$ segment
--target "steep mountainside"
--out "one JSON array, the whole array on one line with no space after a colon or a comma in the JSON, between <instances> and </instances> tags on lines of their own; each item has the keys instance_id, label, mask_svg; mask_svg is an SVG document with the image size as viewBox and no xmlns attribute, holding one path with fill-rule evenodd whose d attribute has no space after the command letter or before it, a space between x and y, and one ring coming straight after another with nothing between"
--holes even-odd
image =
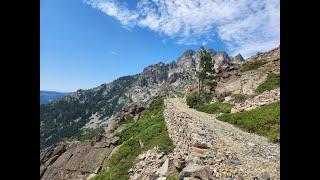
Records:
<instances>
[{"instance_id":1,"label":"steep mountainside","mask_svg":"<svg viewBox=\"0 0 320 180\"><path fill-rule=\"evenodd\" d=\"M216 83L209 83L204 86L202 93L208 93L209 100L198 107L190 108L187 96L201 97L196 92L198 87L195 74L198 70L200 50L196 52L189 50L176 60L169 64L160 63L146 67L141 74L119 78L111 83L87 90L80 90L54 102L41 106L41 138L43 147L40 151L40 179L195 179L256 179L279 179L280 151L279 143L280 135L280 47L273 50L255 55L243 62L241 54L231 58L222 54L217 56L223 59L213 59L216 67L217 76ZM102 126L106 132L92 129L83 139L82 128L92 128ZM212 50L207 50L213 58L218 53ZM81 136L81 138L69 139L64 138Z\"/></svg>"},{"instance_id":2,"label":"steep mountainside","mask_svg":"<svg viewBox=\"0 0 320 180\"><path fill-rule=\"evenodd\" d=\"M71 93L66 92L62 92L50 91L40 91L40 104L44 104L48 103L57 99L59 99L66 96Z\"/></svg>"},{"instance_id":3,"label":"steep mountainside","mask_svg":"<svg viewBox=\"0 0 320 180\"><path fill-rule=\"evenodd\" d=\"M40 139L41 143L41 147L45 147L59 141L64 138L77 137L81 133L80 129L90 123L90 127L95 127L104 126L108 119L115 113L119 111L124 107L134 103L145 104L154 97L169 94L173 96L180 96L184 94L187 86L196 83L195 71L198 67L200 58L200 54L204 49L202 46L198 51L188 50L183 53L177 60L169 64L161 63L148 66L140 74L122 77L110 83L101 85L95 88L84 90L79 90L63 98L48 104L41 105L40 119L41 125ZM231 62L232 58L225 52L217 52L208 48L216 67ZM237 55L236 59L240 59Z\"/></svg>"}]
</instances>

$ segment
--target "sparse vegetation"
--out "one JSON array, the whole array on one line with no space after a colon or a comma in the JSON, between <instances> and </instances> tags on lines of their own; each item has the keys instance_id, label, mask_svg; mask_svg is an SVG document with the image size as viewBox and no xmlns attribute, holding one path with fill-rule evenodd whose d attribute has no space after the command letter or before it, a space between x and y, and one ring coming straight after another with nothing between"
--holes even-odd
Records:
<instances>
[{"instance_id":1,"label":"sparse vegetation","mask_svg":"<svg viewBox=\"0 0 320 180\"><path fill-rule=\"evenodd\" d=\"M238 93L240 94L232 94L232 97L234 97L234 101L238 103L244 102L245 101L250 98L254 97L254 95L250 95L244 94Z\"/></svg>"},{"instance_id":2,"label":"sparse vegetation","mask_svg":"<svg viewBox=\"0 0 320 180\"><path fill-rule=\"evenodd\" d=\"M191 94L186 97L186 100L187 104L190 108L194 108L198 106L199 106L200 102L200 98L198 94L194 93L195 94Z\"/></svg>"},{"instance_id":3,"label":"sparse vegetation","mask_svg":"<svg viewBox=\"0 0 320 180\"><path fill-rule=\"evenodd\" d=\"M169 137L163 115L164 106L163 99L159 99L152 106L152 107L143 111L141 117L139 121L135 123L129 123L128 128L119 134L120 139L119 144L123 143L119 150L109 158L105 163L103 170L93 179L128 179L129 177L128 171L132 166L137 156L144 151L152 148L158 146L160 151L167 153L173 150L174 146L171 139ZM140 144L139 141L143 143L143 148Z\"/></svg>"},{"instance_id":4,"label":"sparse vegetation","mask_svg":"<svg viewBox=\"0 0 320 180\"><path fill-rule=\"evenodd\" d=\"M233 93L229 91L226 91L218 95L215 96L217 96L217 100L220 102L223 102L225 99L225 97L229 96Z\"/></svg>"},{"instance_id":5,"label":"sparse vegetation","mask_svg":"<svg viewBox=\"0 0 320 180\"><path fill-rule=\"evenodd\" d=\"M196 108L201 106L205 104L210 102L211 101L213 96L210 94L203 92L201 94L200 92L200 96L198 93L191 94L186 97L187 105L191 108Z\"/></svg>"},{"instance_id":6,"label":"sparse vegetation","mask_svg":"<svg viewBox=\"0 0 320 180\"><path fill-rule=\"evenodd\" d=\"M211 103L213 104L199 106L197 109L198 111L205 112L210 114L223 113L230 113L232 108L235 105L227 103L215 102L217 103Z\"/></svg>"},{"instance_id":7,"label":"sparse vegetation","mask_svg":"<svg viewBox=\"0 0 320 180\"><path fill-rule=\"evenodd\" d=\"M219 120L231 123L247 131L252 133L256 133L260 135L268 137L268 139L272 142L279 142L280 140L280 101L270 104L248 111L240 112L241 113L226 114L222 115L216 118Z\"/></svg>"},{"instance_id":8,"label":"sparse vegetation","mask_svg":"<svg viewBox=\"0 0 320 180\"><path fill-rule=\"evenodd\" d=\"M267 79L257 87L255 91L258 93L262 93L263 91L275 89L279 87L280 87L280 74L278 74L270 73L269 75L268 73Z\"/></svg>"},{"instance_id":9,"label":"sparse vegetation","mask_svg":"<svg viewBox=\"0 0 320 180\"><path fill-rule=\"evenodd\" d=\"M217 83L213 80L209 79L205 79L203 82L204 85L212 87L210 86L212 86L216 84Z\"/></svg>"},{"instance_id":10,"label":"sparse vegetation","mask_svg":"<svg viewBox=\"0 0 320 180\"><path fill-rule=\"evenodd\" d=\"M170 174L165 178L168 180L179 180L179 176L176 174L172 174L174 173Z\"/></svg>"},{"instance_id":11,"label":"sparse vegetation","mask_svg":"<svg viewBox=\"0 0 320 180\"><path fill-rule=\"evenodd\" d=\"M81 128L80 133L70 139L81 141L89 139L91 139L95 136L99 134L103 134L105 131L103 127L99 127L95 128L90 128L82 129Z\"/></svg>"},{"instance_id":12,"label":"sparse vegetation","mask_svg":"<svg viewBox=\"0 0 320 180\"><path fill-rule=\"evenodd\" d=\"M254 61L243 65L241 69L239 70L242 72L250 71L253 70L257 69L266 63L262 61Z\"/></svg>"}]
</instances>

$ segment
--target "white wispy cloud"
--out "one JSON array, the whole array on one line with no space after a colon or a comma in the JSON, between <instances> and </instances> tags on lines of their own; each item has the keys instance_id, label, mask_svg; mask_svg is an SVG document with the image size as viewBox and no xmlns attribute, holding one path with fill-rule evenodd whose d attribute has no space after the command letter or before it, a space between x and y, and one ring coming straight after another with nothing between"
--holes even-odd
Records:
<instances>
[{"instance_id":1,"label":"white wispy cloud","mask_svg":"<svg viewBox=\"0 0 320 180\"><path fill-rule=\"evenodd\" d=\"M118 53L114 51L110 51L110 53L114 55L118 55Z\"/></svg>"},{"instance_id":2,"label":"white wispy cloud","mask_svg":"<svg viewBox=\"0 0 320 180\"><path fill-rule=\"evenodd\" d=\"M100 10L106 14L115 18L126 28L132 28L136 26L147 28L164 36L173 39L179 44L198 44L210 42L218 38L228 46L229 50L233 55L240 52L245 57L253 54L259 51L265 51L280 45L280 0L192 0L140 0L134 9L129 9L126 4L113 0L85 0L85 2Z\"/></svg>"}]
</instances>

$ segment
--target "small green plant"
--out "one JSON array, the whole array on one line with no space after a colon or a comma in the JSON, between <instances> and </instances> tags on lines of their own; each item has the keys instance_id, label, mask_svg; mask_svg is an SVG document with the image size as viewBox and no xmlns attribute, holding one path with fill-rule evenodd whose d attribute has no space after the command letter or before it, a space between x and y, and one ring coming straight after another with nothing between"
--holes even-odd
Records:
<instances>
[{"instance_id":1,"label":"small green plant","mask_svg":"<svg viewBox=\"0 0 320 180\"><path fill-rule=\"evenodd\" d=\"M198 111L205 112L210 114L223 113L230 113L233 106L234 106L233 104L217 102L212 104L199 106L197 109Z\"/></svg>"},{"instance_id":2,"label":"small green plant","mask_svg":"<svg viewBox=\"0 0 320 180\"><path fill-rule=\"evenodd\" d=\"M263 91L276 89L276 88L280 87L280 74L269 73L265 81L258 86L255 91L255 92L260 93L264 92Z\"/></svg>"},{"instance_id":3,"label":"small green plant","mask_svg":"<svg viewBox=\"0 0 320 180\"><path fill-rule=\"evenodd\" d=\"M240 68L240 72L244 72L253 70L257 69L266 63L262 61L254 61L243 65L241 69Z\"/></svg>"},{"instance_id":4,"label":"small green plant","mask_svg":"<svg viewBox=\"0 0 320 180\"><path fill-rule=\"evenodd\" d=\"M209 79L205 79L203 82L204 85L212 87L210 86L213 86L215 84L214 80Z\"/></svg>"},{"instance_id":5,"label":"small green plant","mask_svg":"<svg viewBox=\"0 0 320 180\"><path fill-rule=\"evenodd\" d=\"M168 180L179 180L179 176L176 174L172 174L174 173L170 174L165 178Z\"/></svg>"},{"instance_id":6,"label":"small green plant","mask_svg":"<svg viewBox=\"0 0 320 180\"><path fill-rule=\"evenodd\" d=\"M228 122L247 131L252 133L256 133L260 135L268 137L268 139L272 142L279 142L280 140L280 101L273 103L248 111L240 112L241 113L224 114L222 115L217 117L217 119L223 121Z\"/></svg>"}]
</instances>

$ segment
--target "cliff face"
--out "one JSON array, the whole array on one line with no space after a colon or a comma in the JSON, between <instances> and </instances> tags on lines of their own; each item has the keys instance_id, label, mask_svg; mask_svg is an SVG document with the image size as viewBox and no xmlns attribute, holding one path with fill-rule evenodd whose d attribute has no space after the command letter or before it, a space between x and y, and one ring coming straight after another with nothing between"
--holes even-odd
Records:
<instances>
[{"instance_id":1,"label":"cliff face","mask_svg":"<svg viewBox=\"0 0 320 180\"><path fill-rule=\"evenodd\" d=\"M243 65L233 64L228 65L224 65L219 68L220 76L215 92L218 95L225 93L233 93L238 94L240 93L249 95L254 93L254 89L266 79L268 74L271 73L280 74L280 47L272 50L265 53L261 53L259 56L254 56L243 62ZM250 69L246 70L245 68L251 66L255 69L250 70Z\"/></svg>"}]
</instances>

